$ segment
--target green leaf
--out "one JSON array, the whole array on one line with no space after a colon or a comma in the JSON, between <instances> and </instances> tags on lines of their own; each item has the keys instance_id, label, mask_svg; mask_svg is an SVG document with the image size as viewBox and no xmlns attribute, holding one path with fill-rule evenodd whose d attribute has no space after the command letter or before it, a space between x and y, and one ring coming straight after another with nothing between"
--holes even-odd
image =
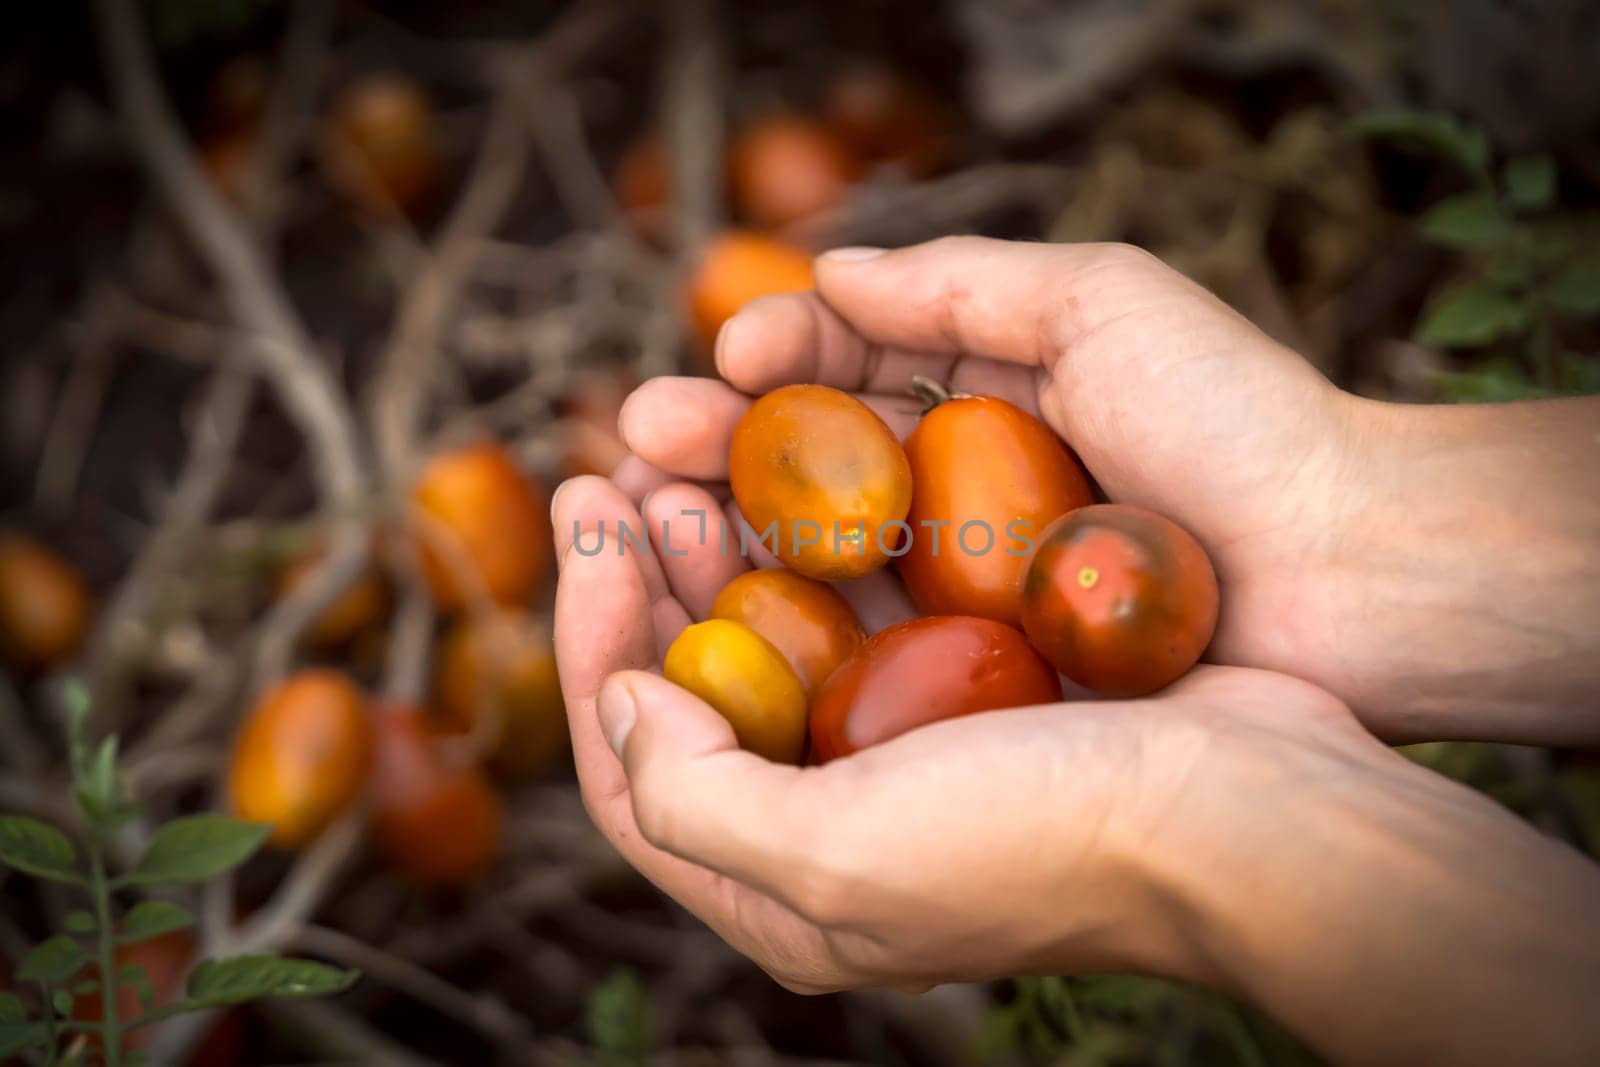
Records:
<instances>
[{"instance_id":1,"label":"green leaf","mask_svg":"<svg viewBox=\"0 0 1600 1067\"><path fill-rule=\"evenodd\" d=\"M63 920L63 926L70 933L85 935L96 933L97 923L95 917L87 911L81 910L75 910L67 913Z\"/></svg>"},{"instance_id":2,"label":"green leaf","mask_svg":"<svg viewBox=\"0 0 1600 1067\"><path fill-rule=\"evenodd\" d=\"M146 900L138 903L130 910L124 919L122 931L117 940L122 943L143 941L174 930L183 929L193 925L195 920L193 915L179 906L160 900Z\"/></svg>"},{"instance_id":3,"label":"green leaf","mask_svg":"<svg viewBox=\"0 0 1600 1067\"><path fill-rule=\"evenodd\" d=\"M42 1022L7 1021L0 1023L0 1060L4 1060L34 1045L43 1043L47 1038L47 1030Z\"/></svg>"},{"instance_id":4,"label":"green leaf","mask_svg":"<svg viewBox=\"0 0 1600 1067\"><path fill-rule=\"evenodd\" d=\"M1557 171L1553 159L1547 155L1539 154L1512 159L1505 166L1502 177L1509 203L1516 209L1524 211L1541 211L1551 206L1555 200L1557 184Z\"/></svg>"},{"instance_id":5,"label":"green leaf","mask_svg":"<svg viewBox=\"0 0 1600 1067\"><path fill-rule=\"evenodd\" d=\"M205 960L195 967L188 978L185 1010L242 1003L263 998L320 996L342 992L355 983L360 973L309 960L257 955L221 960Z\"/></svg>"},{"instance_id":6,"label":"green leaf","mask_svg":"<svg viewBox=\"0 0 1600 1067\"><path fill-rule=\"evenodd\" d=\"M55 991L51 997L51 1003L56 1013L63 1018L71 1018L76 1006L76 1000L72 993L64 989Z\"/></svg>"},{"instance_id":7,"label":"green leaf","mask_svg":"<svg viewBox=\"0 0 1600 1067\"><path fill-rule=\"evenodd\" d=\"M82 880L76 868L76 852L68 838L53 827L28 817L12 815L0 815L0 862L34 876L61 881L78 882Z\"/></svg>"},{"instance_id":8,"label":"green leaf","mask_svg":"<svg viewBox=\"0 0 1600 1067\"><path fill-rule=\"evenodd\" d=\"M0 1023L14 1023L24 1021L26 1014L23 1003L15 994L0 990Z\"/></svg>"},{"instance_id":9,"label":"green leaf","mask_svg":"<svg viewBox=\"0 0 1600 1067\"><path fill-rule=\"evenodd\" d=\"M1502 211L1495 199L1487 193L1470 193L1447 198L1436 203L1421 219L1421 233L1430 241L1451 247L1470 248L1492 247L1506 242L1514 232L1511 221Z\"/></svg>"},{"instance_id":10,"label":"green leaf","mask_svg":"<svg viewBox=\"0 0 1600 1067\"><path fill-rule=\"evenodd\" d=\"M57 936L43 942L30 951L23 959L14 974L19 981L32 982L59 983L71 977L81 969L87 961L78 943L70 937Z\"/></svg>"},{"instance_id":11,"label":"green leaf","mask_svg":"<svg viewBox=\"0 0 1600 1067\"><path fill-rule=\"evenodd\" d=\"M591 1045L599 1051L635 1058L642 1057L651 1047L648 997L644 987L634 972L625 968L615 971L589 993L585 1009L585 1026Z\"/></svg>"},{"instance_id":12,"label":"green leaf","mask_svg":"<svg viewBox=\"0 0 1600 1067\"><path fill-rule=\"evenodd\" d=\"M260 848L270 832L270 825L246 822L218 814L200 814L176 819L157 830L133 871L122 879L124 884L204 881L241 864Z\"/></svg>"},{"instance_id":13,"label":"green leaf","mask_svg":"<svg viewBox=\"0 0 1600 1067\"><path fill-rule=\"evenodd\" d=\"M154 988L145 968L141 964L132 963L119 965L116 969L115 978L118 988L133 987L142 1012L151 1010L154 998Z\"/></svg>"},{"instance_id":14,"label":"green leaf","mask_svg":"<svg viewBox=\"0 0 1600 1067\"><path fill-rule=\"evenodd\" d=\"M1490 147L1488 137L1481 128L1467 125L1447 114L1400 108L1370 111L1356 118L1352 126L1354 132L1367 136L1393 139L1402 144L1431 151L1450 160L1470 174L1481 179L1487 176Z\"/></svg>"},{"instance_id":15,"label":"green leaf","mask_svg":"<svg viewBox=\"0 0 1600 1067\"><path fill-rule=\"evenodd\" d=\"M1600 315L1600 259L1576 260L1568 264L1551 280L1547 297L1560 310L1576 315L1586 317Z\"/></svg>"},{"instance_id":16,"label":"green leaf","mask_svg":"<svg viewBox=\"0 0 1600 1067\"><path fill-rule=\"evenodd\" d=\"M99 992L101 988L101 982L97 979L86 979L73 984L71 990L74 996L85 996Z\"/></svg>"},{"instance_id":17,"label":"green leaf","mask_svg":"<svg viewBox=\"0 0 1600 1067\"><path fill-rule=\"evenodd\" d=\"M1469 283L1446 290L1434 301L1416 332L1417 340L1425 344L1444 346L1481 346L1504 336L1519 334L1529 327L1529 315L1524 305L1498 288L1484 283Z\"/></svg>"},{"instance_id":18,"label":"green leaf","mask_svg":"<svg viewBox=\"0 0 1600 1067\"><path fill-rule=\"evenodd\" d=\"M1438 372L1432 377L1442 399L1452 403L1499 403L1547 397L1551 393L1531 381L1526 371L1508 360L1491 360L1463 372Z\"/></svg>"}]
</instances>

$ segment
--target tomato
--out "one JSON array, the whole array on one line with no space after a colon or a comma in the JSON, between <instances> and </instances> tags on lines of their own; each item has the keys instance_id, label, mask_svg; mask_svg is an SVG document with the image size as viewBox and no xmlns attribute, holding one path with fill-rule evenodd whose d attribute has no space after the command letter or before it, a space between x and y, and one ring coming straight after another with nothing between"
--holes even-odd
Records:
<instances>
[{"instance_id":1,"label":"tomato","mask_svg":"<svg viewBox=\"0 0 1600 1067\"><path fill-rule=\"evenodd\" d=\"M439 604L448 610L462 607L479 592L500 604L517 605L528 601L546 575L552 550L552 533L547 502L540 487L521 469L506 448L488 441L438 455L426 465L413 486L412 499L419 513L416 524L425 572Z\"/></svg>"},{"instance_id":2,"label":"tomato","mask_svg":"<svg viewBox=\"0 0 1600 1067\"><path fill-rule=\"evenodd\" d=\"M244 192L244 184L259 151L259 135L253 130L242 130L211 137L203 143L200 153L200 162L207 176L225 199L237 203Z\"/></svg>"},{"instance_id":3,"label":"tomato","mask_svg":"<svg viewBox=\"0 0 1600 1067\"><path fill-rule=\"evenodd\" d=\"M430 205L439 190L443 166L440 139L431 102L421 88L404 77L390 74L370 76L346 88L336 99L324 127L322 141L324 167L331 185L360 209L374 215L414 214Z\"/></svg>"},{"instance_id":4,"label":"tomato","mask_svg":"<svg viewBox=\"0 0 1600 1067\"><path fill-rule=\"evenodd\" d=\"M811 290L813 283L811 254L785 243L756 233L735 230L726 232L709 243L688 282L687 293L690 315L695 334L705 352L711 353L722 324L746 304L760 297L781 293Z\"/></svg>"},{"instance_id":5,"label":"tomato","mask_svg":"<svg viewBox=\"0 0 1600 1067\"><path fill-rule=\"evenodd\" d=\"M157 1011L174 1003L183 992L185 976L195 961L198 945L189 930L175 930L136 942L117 945L113 957L115 969L137 966L143 970L150 995L150 1008ZM217 1020L184 1061L187 1067L229 1067L239 1061L242 1041L242 1019L236 1011L228 1011ZM75 996L71 1018L84 1023L100 1023L105 1016L102 995L99 990ZM145 1010L140 1001L141 985L129 983L118 988L117 1013L120 1023L138 1018ZM126 1032L121 1043L123 1053L149 1048L158 1029L152 1026ZM102 1047L100 1036L91 1034L88 1044L97 1054ZM99 977L98 969L91 966L79 977Z\"/></svg>"},{"instance_id":6,"label":"tomato","mask_svg":"<svg viewBox=\"0 0 1600 1067\"><path fill-rule=\"evenodd\" d=\"M547 767L569 749L568 731L550 632L538 618L505 610L456 622L438 648L434 681L435 701L448 730L470 733L483 715L492 716L487 724L493 742L491 759L496 768L513 775L528 775Z\"/></svg>"},{"instance_id":7,"label":"tomato","mask_svg":"<svg viewBox=\"0 0 1600 1067\"><path fill-rule=\"evenodd\" d=\"M377 739L372 788L373 845L393 870L422 885L444 887L466 885L487 871L499 857L504 820L503 803L477 764L453 758L430 728L423 710L407 705L391 705L380 708L375 715Z\"/></svg>"},{"instance_id":8,"label":"tomato","mask_svg":"<svg viewBox=\"0 0 1600 1067\"><path fill-rule=\"evenodd\" d=\"M806 695L798 677L778 649L746 625L724 619L712 619L687 627L669 647L662 666L665 678L697 695L729 721L741 747L776 762L796 764L803 758L806 733Z\"/></svg>"},{"instance_id":9,"label":"tomato","mask_svg":"<svg viewBox=\"0 0 1600 1067\"><path fill-rule=\"evenodd\" d=\"M1198 659L1211 639L1218 615L1218 589L1213 567L1199 543L1176 523L1145 509L1108 503L1082 508L1062 517L1045 530L1024 575L1022 621L1030 640L1063 674L1087 688L1107 695L1134 696L1155 692L1183 675Z\"/></svg>"},{"instance_id":10,"label":"tomato","mask_svg":"<svg viewBox=\"0 0 1600 1067\"><path fill-rule=\"evenodd\" d=\"M765 536L777 559L808 577L831 579L857 578L883 566L903 535L912 492L911 467L895 434L870 408L846 393L820 385L784 386L756 400L736 425L731 442L730 477L733 493L753 537Z\"/></svg>"},{"instance_id":11,"label":"tomato","mask_svg":"<svg viewBox=\"0 0 1600 1067\"><path fill-rule=\"evenodd\" d=\"M341 673L326 669L307 669L294 674L269 691L249 714L238 736L227 781L232 809L243 819L273 824L271 843L284 848L299 848L311 842L355 800L365 783L372 759L372 728L368 709L361 691Z\"/></svg>"},{"instance_id":12,"label":"tomato","mask_svg":"<svg viewBox=\"0 0 1600 1067\"><path fill-rule=\"evenodd\" d=\"M390 590L380 571L369 563L334 599L312 623L305 635L308 642L318 648L334 648L348 644L360 634L379 623L387 613L390 605ZM313 548L290 559L278 576L276 590L279 600L290 595L322 561L324 554L321 548Z\"/></svg>"},{"instance_id":13,"label":"tomato","mask_svg":"<svg viewBox=\"0 0 1600 1067\"><path fill-rule=\"evenodd\" d=\"M808 697L813 695L828 675L864 641L866 634L850 604L829 585L781 568L751 571L734 578L717 595L710 610L711 617L743 623L769 642L782 654L799 679Z\"/></svg>"},{"instance_id":14,"label":"tomato","mask_svg":"<svg viewBox=\"0 0 1600 1067\"><path fill-rule=\"evenodd\" d=\"M43 669L57 666L75 654L85 639L92 612L92 601L84 578L73 566L40 543L19 533L0 530L0 648L10 661L24 668Z\"/></svg>"},{"instance_id":15,"label":"tomato","mask_svg":"<svg viewBox=\"0 0 1600 1067\"><path fill-rule=\"evenodd\" d=\"M744 129L729 147L729 169L733 198L742 216L759 228L776 229L843 205L862 168L850 147L833 134L824 124L798 116L778 115L757 120Z\"/></svg>"},{"instance_id":16,"label":"tomato","mask_svg":"<svg viewBox=\"0 0 1600 1067\"><path fill-rule=\"evenodd\" d=\"M826 108L829 124L868 162L898 166L912 177L926 177L940 170L948 155L950 135L948 114L925 90L885 65L861 65L843 72L828 89Z\"/></svg>"},{"instance_id":17,"label":"tomato","mask_svg":"<svg viewBox=\"0 0 1600 1067\"><path fill-rule=\"evenodd\" d=\"M1059 678L1016 629L993 620L962 616L934 616L903 621L872 636L827 679L814 699L809 721L813 759L823 763L889 740L912 729L949 718L991 710L1058 702L1063 698Z\"/></svg>"},{"instance_id":18,"label":"tomato","mask_svg":"<svg viewBox=\"0 0 1600 1067\"><path fill-rule=\"evenodd\" d=\"M912 473L913 495L907 520L914 536L895 566L921 612L930 615L976 615L1020 626L1020 578L1035 542L1047 524L1068 511L1092 502L1091 490L1079 464L1050 429L1015 405L993 397L960 397L939 404L925 415L904 445Z\"/></svg>"},{"instance_id":19,"label":"tomato","mask_svg":"<svg viewBox=\"0 0 1600 1067\"><path fill-rule=\"evenodd\" d=\"M663 243L669 235L667 208L670 198L670 174L667 157L660 137L652 134L641 138L630 145L619 160L614 176L613 183L618 204L630 224L640 236L652 242Z\"/></svg>"}]
</instances>

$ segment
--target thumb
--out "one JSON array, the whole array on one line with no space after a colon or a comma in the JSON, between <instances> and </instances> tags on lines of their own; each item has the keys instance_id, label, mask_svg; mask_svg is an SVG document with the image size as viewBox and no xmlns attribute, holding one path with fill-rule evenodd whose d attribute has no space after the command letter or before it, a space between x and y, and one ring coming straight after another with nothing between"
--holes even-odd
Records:
<instances>
[{"instance_id":1,"label":"thumb","mask_svg":"<svg viewBox=\"0 0 1600 1067\"><path fill-rule=\"evenodd\" d=\"M838 249L819 256L814 265L815 286L822 299L866 339L879 345L930 354L971 355L1049 368L1061 353L1078 339L1128 312L1177 300L1227 310L1214 296L1139 248L1120 244L1043 244L963 236L945 238L893 251L857 248Z\"/></svg>"}]
</instances>

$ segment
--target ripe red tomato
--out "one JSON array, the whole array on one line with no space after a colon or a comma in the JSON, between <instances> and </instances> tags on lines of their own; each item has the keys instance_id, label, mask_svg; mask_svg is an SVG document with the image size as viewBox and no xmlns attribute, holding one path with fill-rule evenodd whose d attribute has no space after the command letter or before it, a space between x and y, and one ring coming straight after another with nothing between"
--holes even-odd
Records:
<instances>
[{"instance_id":1,"label":"ripe red tomato","mask_svg":"<svg viewBox=\"0 0 1600 1067\"><path fill-rule=\"evenodd\" d=\"M736 425L731 441L730 480L735 499L754 536L770 535L778 544L768 546L782 563L810 577L828 579L856 578L883 566L901 537L911 495L911 470L899 441L877 414L851 395L820 385L788 385L765 395L751 406Z\"/></svg>"},{"instance_id":2,"label":"ripe red tomato","mask_svg":"<svg viewBox=\"0 0 1600 1067\"><path fill-rule=\"evenodd\" d=\"M1022 580L1022 622L1030 640L1065 676L1090 689L1107 695L1134 696L1155 692L1183 675L1199 658L1213 635L1218 613L1218 590L1214 570L1202 546L1186 531L1161 515L1129 505L1105 504L1081 508L1058 519L1044 533Z\"/></svg>"},{"instance_id":3,"label":"ripe red tomato","mask_svg":"<svg viewBox=\"0 0 1600 1067\"><path fill-rule=\"evenodd\" d=\"M858 65L843 72L828 89L826 107L829 123L866 161L897 166L913 177L926 177L938 171L948 159L950 136L950 119L944 108L921 87L885 65Z\"/></svg>"},{"instance_id":4,"label":"ripe red tomato","mask_svg":"<svg viewBox=\"0 0 1600 1067\"><path fill-rule=\"evenodd\" d=\"M729 150L729 168L734 199L742 215L757 227L776 229L839 206L846 200L851 184L860 176L861 166L850 147L821 123L803 117L779 115L760 119L750 124L733 142Z\"/></svg>"},{"instance_id":5,"label":"ripe red tomato","mask_svg":"<svg viewBox=\"0 0 1600 1067\"><path fill-rule=\"evenodd\" d=\"M904 445L912 471L913 496L907 520L914 535L896 567L919 609L927 615L975 615L1019 626L1021 617L1020 578L1034 544L1050 521L1093 500L1083 469L1050 429L1016 406L994 397L963 397L940 403L925 415Z\"/></svg>"},{"instance_id":6,"label":"ripe red tomato","mask_svg":"<svg viewBox=\"0 0 1600 1067\"><path fill-rule=\"evenodd\" d=\"M1014 628L988 619L960 616L937 616L910 620L891 626L871 638L827 679L813 702L809 721L813 757L819 764L879 744L919 726L977 712L1061 701L1062 692L1057 675Z\"/></svg>"}]
</instances>

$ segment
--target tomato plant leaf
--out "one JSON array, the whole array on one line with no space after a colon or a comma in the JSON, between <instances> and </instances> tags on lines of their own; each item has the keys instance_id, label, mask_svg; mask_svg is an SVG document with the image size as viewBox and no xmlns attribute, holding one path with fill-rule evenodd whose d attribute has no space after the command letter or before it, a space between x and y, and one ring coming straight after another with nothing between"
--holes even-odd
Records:
<instances>
[{"instance_id":1,"label":"tomato plant leaf","mask_svg":"<svg viewBox=\"0 0 1600 1067\"><path fill-rule=\"evenodd\" d=\"M47 1032L43 1023L21 1021L0 1021L0 1061L8 1058L36 1044L41 1044L46 1040Z\"/></svg>"},{"instance_id":2,"label":"tomato plant leaf","mask_svg":"<svg viewBox=\"0 0 1600 1067\"><path fill-rule=\"evenodd\" d=\"M179 906L160 900L146 900L138 903L126 915L118 942L125 943L143 941L171 931L183 929L193 925L196 920L192 914Z\"/></svg>"},{"instance_id":3,"label":"tomato plant leaf","mask_svg":"<svg viewBox=\"0 0 1600 1067\"><path fill-rule=\"evenodd\" d=\"M17 870L39 877L60 881L79 882L81 878L76 867L76 851L68 838L53 827L28 817L12 815L0 815L0 862Z\"/></svg>"},{"instance_id":4,"label":"tomato plant leaf","mask_svg":"<svg viewBox=\"0 0 1600 1067\"><path fill-rule=\"evenodd\" d=\"M1552 303L1562 311L1581 316L1591 316L1600 315L1600 259L1573 261L1561 269L1551 281L1548 296Z\"/></svg>"},{"instance_id":5,"label":"tomato plant leaf","mask_svg":"<svg viewBox=\"0 0 1600 1067\"><path fill-rule=\"evenodd\" d=\"M67 932L75 934L86 935L95 933L97 929L97 923L95 918L90 912L82 910L75 910L67 913L63 920L63 927Z\"/></svg>"},{"instance_id":6,"label":"tomato plant leaf","mask_svg":"<svg viewBox=\"0 0 1600 1067\"><path fill-rule=\"evenodd\" d=\"M590 1042L598 1051L640 1059L649 1050L650 1044L648 997L643 985L633 971L623 968L613 973L590 992L585 1008L585 1025Z\"/></svg>"},{"instance_id":7,"label":"tomato plant leaf","mask_svg":"<svg viewBox=\"0 0 1600 1067\"><path fill-rule=\"evenodd\" d=\"M308 997L339 993L351 987L359 977L359 972L345 970L315 961L264 955L218 960L206 960L197 965L188 978L185 1009L244 1003L262 998Z\"/></svg>"},{"instance_id":8,"label":"tomato plant leaf","mask_svg":"<svg viewBox=\"0 0 1600 1067\"><path fill-rule=\"evenodd\" d=\"M1482 179L1487 176L1490 147L1487 135L1481 128L1464 123L1450 115L1404 108L1374 110L1357 117L1351 126L1355 133L1367 136L1392 139L1403 145L1431 151L1450 160L1472 176Z\"/></svg>"},{"instance_id":9,"label":"tomato plant leaf","mask_svg":"<svg viewBox=\"0 0 1600 1067\"><path fill-rule=\"evenodd\" d=\"M1436 203L1421 219L1421 232L1429 241L1450 247L1481 248L1503 244L1514 233L1512 224L1492 195L1485 193L1470 193L1447 198Z\"/></svg>"},{"instance_id":10,"label":"tomato plant leaf","mask_svg":"<svg viewBox=\"0 0 1600 1067\"><path fill-rule=\"evenodd\" d=\"M1469 283L1445 291L1432 304L1416 332L1416 339L1425 344L1444 346L1477 346L1486 344L1504 336L1519 334L1529 327L1529 315L1523 304L1496 287L1482 283Z\"/></svg>"},{"instance_id":11,"label":"tomato plant leaf","mask_svg":"<svg viewBox=\"0 0 1600 1067\"><path fill-rule=\"evenodd\" d=\"M76 999L70 991L63 989L54 991L51 995L51 1004L57 1015L66 1018L70 1018L76 1006Z\"/></svg>"},{"instance_id":12,"label":"tomato plant leaf","mask_svg":"<svg viewBox=\"0 0 1600 1067\"><path fill-rule=\"evenodd\" d=\"M1541 211L1551 206L1555 201L1557 185L1557 170L1553 160L1549 155L1539 154L1512 159L1504 167L1502 178L1508 202L1516 209L1524 211Z\"/></svg>"},{"instance_id":13,"label":"tomato plant leaf","mask_svg":"<svg viewBox=\"0 0 1600 1067\"><path fill-rule=\"evenodd\" d=\"M32 982L59 983L71 977L81 969L87 961L78 943L72 937L58 936L49 939L36 946L23 958L14 975L19 981Z\"/></svg>"},{"instance_id":14,"label":"tomato plant leaf","mask_svg":"<svg viewBox=\"0 0 1600 1067\"><path fill-rule=\"evenodd\" d=\"M123 884L141 884L159 882L194 882L207 880L244 862L260 848L270 832L269 825L246 822L219 814L200 814L179 818L161 827L155 834L132 872L122 879Z\"/></svg>"},{"instance_id":15,"label":"tomato plant leaf","mask_svg":"<svg viewBox=\"0 0 1600 1067\"><path fill-rule=\"evenodd\" d=\"M0 991L0 1023L15 1023L23 1021L26 1013L22 1001L14 994L4 991Z\"/></svg>"}]
</instances>

